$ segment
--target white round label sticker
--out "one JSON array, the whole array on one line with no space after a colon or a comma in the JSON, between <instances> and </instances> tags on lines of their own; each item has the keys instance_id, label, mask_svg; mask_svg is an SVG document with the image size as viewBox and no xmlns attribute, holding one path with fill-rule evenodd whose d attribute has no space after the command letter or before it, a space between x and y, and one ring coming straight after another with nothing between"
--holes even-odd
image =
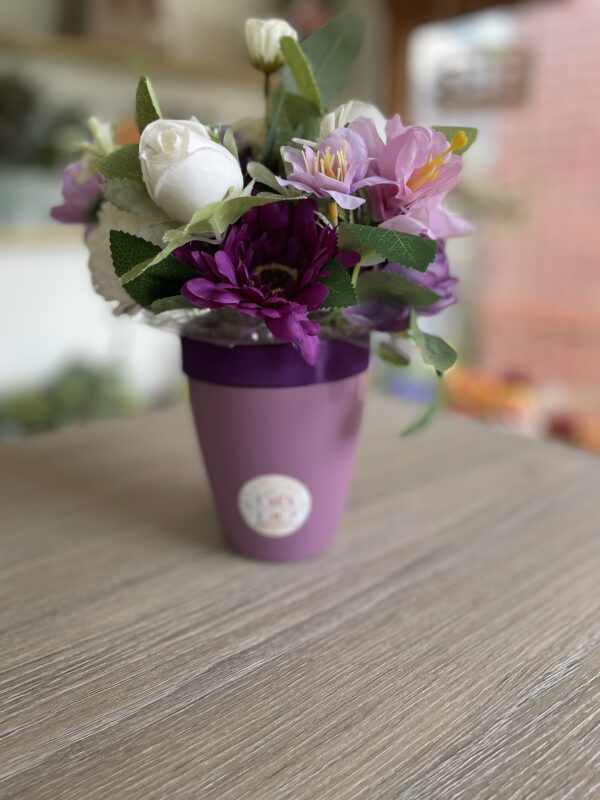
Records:
<instances>
[{"instance_id":1,"label":"white round label sticker","mask_svg":"<svg viewBox=\"0 0 600 800\"><path fill-rule=\"evenodd\" d=\"M270 537L282 537L290 535L299 529L307 519L311 511L312 501L308 488L298 480L289 476L278 474L269 474L259 476L248 481L241 488L238 497L239 510L246 524L257 533Z\"/></svg>"}]
</instances>

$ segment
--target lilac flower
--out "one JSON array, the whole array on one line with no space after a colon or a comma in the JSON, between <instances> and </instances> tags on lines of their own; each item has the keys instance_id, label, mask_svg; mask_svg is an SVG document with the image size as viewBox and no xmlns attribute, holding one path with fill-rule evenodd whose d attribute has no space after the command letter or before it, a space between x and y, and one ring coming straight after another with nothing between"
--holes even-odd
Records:
<instances>
[{"instance_id":1,"label":"lilac flower","mask_svg":"<svg viewBox=\"0 0 600 800\"><path fill-rule=\"evenodd\" d=\"M236 223L230 226L219 250L196 240L177 249L173 254L199 272L199 277L190 279L182 288L181 294L197 306L214 309L230 308L254 318L263 318L268 329L279 339L298 344L305 359L310 363L317 361L319 324L307 316L322 307L328 295L328 289L320 280L328 274L327 263L335 259L346 268L357 264L359 254L339 251L335 229L320 225L316 216L317 203L307 199L295 203L281 202L253 208Z\"/></svg>"},{"instance_id":2,"label":"lilac flower","mask_svg":"<svg viewBox=\"0 0 600 800\"><path fill-rule=\"evenodd\" d=\"M287 179L277 179L282 186L290 185L302 191L310 193L320 198L329 198L345 209L355 209L366 201L355 194L361 188L387 182L387 178L374 175L367 177L369 166L369 154L365 143L361 136L348 128L340 128L335 130L327 137L314 145L304 142L302 150L292 147L281 147L282 160L291 166L287 171Z\"/></svg>"},{"instance_id":3,"label":"lilac flower","mask_svg":"<svg viewBox=\"0 0 600 800\"><path fill-rule=\"evenodd\" d=\"M62 205L52 207L50 214L55 220L65 223L86 224L86 234L90 231L96 222L98 212L102 198L102 193L100 188L102 181L101 175L93 172L88 178L83 175L88 165L81 161L68 165L63 172L63 178L62 193L64 201Z\"/></svg>"},{"instance_id":4,"label":"lilac flower","mask_svg":"<svg viewBox=\"0 0 600 800\"><path fill-rule=\"evenodd\" d=\"M358 119L349 125L350 130L359 135L365 144L370 160L367 173L369 177L380 177L386 180L370 187L368 193L374 220L378 222L395 221L394 229L409 232L425 229L434 239L465 232L462 221L455 219L441 208L441 200L457 183L462 167L462 159L454 153L466 144L465 132L459 131L450 143L441 132L417 125L404 126L398 114L387 122L385 142L380 136L372 120L365 118Z\"/></svg>"},{"instance_id":5,"label":"lilac flower","mask_svg":"<svg viewBox=\"0 0 600 800\"><path fill-rule=\"evenodd\" d=\"M438 295L439 299L429 306L416 308L417 315L432 316L458 301L454 290L458 279L451 275L444 241L439 239L436 257L425 273L397 264L388 262L383 269L400 275L412 283L428 289ZM399 332L408 328L412 309L408 306L394 306L380 302L372 302L349 308L344 312L347 318L369 329L388 332Z\"/></svg>"}]
</instances>

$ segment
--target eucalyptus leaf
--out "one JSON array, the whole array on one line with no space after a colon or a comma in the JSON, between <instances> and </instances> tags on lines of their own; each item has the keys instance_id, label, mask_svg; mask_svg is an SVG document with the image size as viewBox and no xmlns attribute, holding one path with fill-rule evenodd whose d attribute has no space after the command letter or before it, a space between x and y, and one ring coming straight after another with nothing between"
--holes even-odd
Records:
<instances>
[{"instance_id":1,"label":"eucalyptus leaf","mask_svg":"<svg viewBox=\"0 0 600 800\"><path fill-rule=\"evenodd\" d=\"M160 252L160 248L149 242L133 235L112 229L109 234L111 255L116 274L124 282L128 275L137 272L136 276L125 284L126 291L136 302L145 307L150 307L156 301L179 294L182 286L188 280L197 276L197 272L172 256L168 256L156 265L152 265L152 259ZM143 270L136 269L143 264Z\"/></svg>"},{"instance_id":2,"label":"eucalyptus leaf","mask_svg":"<svg viewBox=\"0 0 600 800\"><path fill-rule=\"evenodd\" d=\"M410 359L407 353L404 352L397 347L393 341L383 341L379 343L378 354L382 361L393 367L404 367L410 365Z\"/></svg>"},{"instance_id":3,"label":"eucalyptus leaf","mask_svg":"<svg viewBox=\"0 0 600 800\"><path fill-rule=\"evenodd\" d=\"M323 113L323 108L319 90L312 70L311 65L296 39L288 36L283 36L280 40L279 44L285 61L293 76L300 95L313 104Z\"/></svg>"},{"instance_id":4,"label":"eucalyptus leaf","mask_svg":"<svg viewBox=\"0 0 600 800\"><path fill-rule=\"evenodd\" d=\"M319 109L315 104L296 94L278 89L272 93L269 104L269 127L267 133L262 161L267 163L278 160L281 146L289 145L294 138L314 140L318 137L320 126L321 114Z\"/></svg>"},{"instance_id":5,"label":"eucalyptus leaf","mask_svg":"<svg viewBox=\"0 0 600 800\"><path fill-rule=\"evenodd\" d=\"M351 273L338 262L332 261L325 266L331 272L324 278L319 281L329 288L329 293L323 305L325 308L334 309L349 307L358 304L357 295L351 279Z\"/></svg>"},{"instance_id":6,"label":"eucalyptus leaf","mask_svg":"<svg viewBox=\"0 0 600 800\"><path fill-rule=\"evenodd\" d=\"M139 80L136 92L136 120L140 133L143 131L146 126L162 117L158 102L149 78L144 76Z\"/></svg>"},{"instance_id":7,"label":"eucalyptus leaf","mask_svg":"<svg viewBox=\"0 0 600 800\"><path fill-rule=\"evenodd\" d=\"M410 332L411 336L423 359L426 364L433 366L437 373L443 373L452 367L456 363L457 354L451 346L439 337L422 331L419 327L417 314L414 310L411 315Z\"/></svg>"},{"instance_id":8,"label":"eucalyptus leaf","mask_svg":"<svg viewBox=\"0 0 600 800\"><path fill-rule=\"evenodd\" d=\"M144 184L139 158L139 150L138 145L130 144L117 149L103 158L98 162L97 169L105 179L125 179Z\"/></svg>"},{"instance_id":9,"label":"eucalyptus leaf","mask_svg":"<svg viewBox=\"0 0 600 800\"><path fill-rule=\"evenodd\" d=\"M450 143L455 135L461 131L467 136L467 144L461 148L454 151L458 156L464 154L474 143L477 138L478 132L477 128L469 127L441 126L433 126L433 129L444 134L449 143Z\"/></svg>"},{"instance_id":10,"label":"eucalyptus leaf","mask_svg":"<svg viewBox=\"0 0 600 800\"><path fill-rule=\"evenodd\" d=\"M429 238L379 227L374 227L350 223L342 223L341 227L352 234L369 250L392 262L416 269L422 272L426 271L429 264L434 260L437 250L437 242Z\"/></svg>"},{"instance_id":11,"label":"eucalyptus leaf","mask_svg":"<svg viewBox=\"0 0 600 800\"><path fill-rule=\"evenodd\" d=\"M439 299L439 295L424 287L414 284L401 275L387 270L365 272L360 276L357 287L360 303L379 302L396 308L405 306L424 307L431 305Z\"/></svg>"},{"instance_id":12,"label":"eucalyptus leaf","mask_svg":"<svg viewBox=\"0 0 600 800\"><path fill-rule=\"evenodd\" d=\"M252 161L247 164L247 171L248 175L259 183L270 188L275 192L285 195L287 194L286 187L281 186L277 181L275 174L260 162Z\"/></svg>"},{"instance_id":13,"label":"eucalyptus leaf","mask_svg":"<svg viewBox=\"0 0 600 800\"><path fill-rule=\"evenodd\" d=\"M329 109L343 85L361 47L364 33L364 23L360 17L351 13L343 13L337 15L326 24L309 35L301 42L300 46L310 62L315 81L318 87L323 107ZM294 80L289 70L283 70L282 81L285 89L293 92Z\"/></svg>"},{"instance_id":14,"label":"eucalyptus leaf","mask_svg":"<svg viewBox=\"0 0 600 800\"><path fill-rule=\"evenodd\" d=\"M225 131L223 138L223 145L234 157L239 163L239 157L237 145L234 134L232 128L228 127Z\"/></svg>"}]
</instances>

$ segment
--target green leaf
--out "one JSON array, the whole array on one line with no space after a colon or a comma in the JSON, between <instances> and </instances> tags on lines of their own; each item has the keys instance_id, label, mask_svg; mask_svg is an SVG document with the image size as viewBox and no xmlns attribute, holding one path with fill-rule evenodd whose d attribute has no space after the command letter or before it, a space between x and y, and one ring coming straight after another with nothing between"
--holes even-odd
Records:
<instances>
[{"instance_id":1,"label":"green leaf","mask_svg":"<svg viewBox=\"0 0 600 800\"><path fill-rule=\"evenodd\" d=\"M228 127L225 131L223 138L223 146L233 155L235 159L239 162L239 157L238 150L234 134L232 128Z\"/></svg>"},{"instance_id":2,"label":"green leaf","mask_svg":"<svg viewBox=\"0 0 600 800\"><path fill-rule=\"evenodd\" d=\"M191 240L191 236L185 233L181 228L169 230L164 234L163 239L166 243L165 247L154 256L147 266L152 267L158 264L169 256L177 248Z\"/></svg>"},{"instance_id":3,"label":"green leaf","mask_svg":"<svg viewBox=\"0 0 600 800\"><path fill-rule=\"evenodd\" d=\"M271 193L263 193L258 195L234 197L212 203L198 210L183 230L188 234L206 233L210 229L217 235L221 235L229 226L240 218L245 213L252 208L277 202L288 201L293 198Z\"/></svg>"},{"instance_id":4,"label":"green leaf","mask_svg":"<svg viewBox=\"0 0 600 800\"><path fill-rule=\"evenodd\" d=\"M278 89L272 93L269 105L269 124L262 161L268 163L274 159L278 159L281 146L290 144L293 138L300 138L310 140L315 140L319 134L321 115L318 107L313 103L298 95Z\"/></svg>"},{"instance_id":5,"label":"green leaf","mask_svg":"<svg viewBox=\"0 0 600 800\"><path fill-rule=\"evenodd\" d=\"M419 350L425 363L433 366L438 373L443 373L452 367L456 361L457 355L452 347L439 337L425 332L419 328L417 315L414 310L411 315L411 319L410 332L415 344Z\"/></svg>"},{"instance_id":6,"label":"green leaf","mask_svg":"<svg viewBox=\"0 0 600 800\"><path fill-rule=\"evenodd\" d=\"M379 302L398 308L407 305L417 307L423 307L431 305L439 299L439 295L424 287L414 284L401 275L386 270L375 272L366 272L361 275L357 285L360 303Z\"/></svg>"},{"instance_id":7,"label":"green leaf","mask_svg":"<svg viewBox=\"0 0 600 800\"><path fill-rule=\"evenodd\" d=\"M343 308L358 304L356 292L351 280L351 275L347 269L337 262L331 261L325 267L330 270L330 274L323 278L319 281L329 288L329 293L323 305L325 308L334 309Z\"/></svg>"},{"instance_id":8,"label":"green leaf","mask_svg":"<svg viewBox=\"0 0 600 800\"><path fill-rule=\"evenodd\" d=\"M252 161L247 164L247 171L248 175L259 183L268 187L272 190L283 195L287 192L286 188L278 184L275 174L260 162Z\"/></svg>"},{"instance_id":9,"label":"green leaf","mask_svg":"<svg viewBox=\"0 0 600 800\"><path fill-rule=\"evenodd\" d=\"M379 227L374 227L350 223L342 223L342 226L355 235L363 245L389 261L410 267L424 272L435 257L437 250L437 242L433 239Z\"/></svg>"},{"instance_id":10,"label":"green leaf","mask_svg":"<svg viewBox=\"0 0 600 800\"><path fill-rule=\"evenodd\" d=\"M467 138L467 144L463 147L455 151L455 154L460 155L464 154L474 143L477 137L478 131L476 128L470 127L440 126L433 126L433 129L444 134L449 143L450 143L455 135L461 131L463 131Z\"/></svg>"},{"instance_id":11,"label":"green leaf","mask_svg":"<svg viewBox=\"0 0 600 800\"><path fill-rule=\"evenodd\" d=\"M293 37L285 36L280 39L280 47L286 63L289 67L301 96L312 103L323 113L323 108L319 90L310 63L297 41Z\"/></svg>"},{"instance_id":12,"label":"green leaf","mask_svg":"<svg viewBox=\"0 0 600 800\"><path fill-rule=\"evenodd\" d=\"M394 341L383 341L379 343L378 354L382 361L394 367L404 367L410 365L410 359L408 355L396 347Z\"/></svg>"},{"instance_id":13,"label":"green leaf","mask_svg":"<svg viewBox=\"0 0 600 800\"><path fill-rule=\"evenodd\" d=\"M438 382L435 393L432 399L425 409L421 416L413 423L401 432L402 437L408 436L422 429L429 424L429 423L443 406L443 395L441 389L441 381Z\"/></svg>"},{"instance_id":14,"label":"green leaf","mask_svg":"<svg viewBox=\"0 0 600 800\"><path fill-rule=\"evenodd\" d=\"M331 21L305 38L300 45L311 65L314 78L319 89L323 107L330 107L344 83L348 73L361 47L364 33L364 23L360 17L350 13L344 13L335 16ZM287 88L291 82L291 76L283 75L283 81Z\"/></svg>"},{"instance_id":15,"label":"green leaf","mask_svg":"<svg viewBox=\"0 0 600 800\"><path fill-rule=\"evenodd\" d=\"M139 150L138 145L133 144L126 145L114 151L102 159L98 163L98 170L105 179L126 179L143 184L143 180L139 158Z\"/></svg>"},{"instance_id":16,"label":"green leaf","mask_svg":"<svg viewBox=\"0 0 600 800\"><path fill-rule=\"evenodd\" d=\"M155 266L151 264L152 260L160 251L159 247L138 237L116 230L110 230L110 243L111 255L116 274L123 282L127 281L125 288L128 294L140 305L150 308L155 301L179 294L182 285L189 279L197 276L197 272L170 255ZM136 276L131 279L126 277L137 272ZM144 269L139 270L142 264Z\"/></svg>"},{"instance_id":17,"label":"green leaf","mask_svg":"<svg viewBox=\"0 0 600 800\"><path fill-rule=\"evenodd\" d=\"M155 204L149 196L144 185L138 182L121 178L114 178L103 182L101 188L106 199L119 209L131 213L140 214L154 222L169 222L167 214Z\"/></svg>"},{"instance_id":18,"label":"green leaf","mask_svg":"<svg viewBox=\"0 0 600 800\"><path fill-rule=\"evenodd\" d=\"M149 78L144 76L139 80L136 92L136 119L139 131L142 132L147 125L161 118L162 116L158 102Z\"/></svg>"},{"instance_id":19,"label":"green leaf","mask_svg":"<svg viewBox=\"0 0 600 800\"><path fill-rule=\"evenodd\" d=\"M150 311L155 314L159 314L167 311L185 309L190 309L195 308L193 304L181 295L176 295L169 297L165 297L154 301L150 306Z\"/></svg>"}]
</instances>

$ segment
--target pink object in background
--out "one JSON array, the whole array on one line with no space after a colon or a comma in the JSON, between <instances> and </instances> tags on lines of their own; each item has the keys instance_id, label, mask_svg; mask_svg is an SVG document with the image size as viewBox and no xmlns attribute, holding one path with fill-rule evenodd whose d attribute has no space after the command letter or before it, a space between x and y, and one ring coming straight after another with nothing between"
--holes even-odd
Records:
<instances>
[{"instance_id":1,"label":"pink object in background","mask_svg":"<svg viewBox=\"0 0 600 800\"><path fill-rule=\"evenodd\" d=\"M367 385L368 351L348 344L343 346L357 351L355 373L339 379L296 386L255 387L225 385L189 377L190 397L198 437L227 542L238 553L257 559L279 561L301 559L316 555L330 546L337 531L345 505L351 480ZM288 348L293 351L290 345L271 345L272 351ZM254 347L241 347L248 354Z\"/></svg>"}]
</instances>

